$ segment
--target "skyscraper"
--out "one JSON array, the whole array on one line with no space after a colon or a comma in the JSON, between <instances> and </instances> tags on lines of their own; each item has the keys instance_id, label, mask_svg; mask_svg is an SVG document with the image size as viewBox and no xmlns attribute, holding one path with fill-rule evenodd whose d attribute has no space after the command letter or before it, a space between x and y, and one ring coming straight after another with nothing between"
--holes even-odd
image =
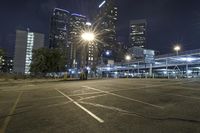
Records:
<instances>
[{"instance_id":1,"label":"skyscraper","mask_svg":"<svg viewBox=\"0 0 200 133\"><path fill-rule=\"evenodd\" d=\"M98 50L96 42L93 43L88 46L88 66L95 67L98 65Z\"/></svg>"},{"instance_id":2,"label":"skyscraper","mask_svg":"<svg viewBox=\"0 0 200 133\"><path fill-rule=\"evenodd\" d=\"M140 19L142 20L132 20L130 23L130 32L129 36L130 40L130 46L129 44L130 49L132 47L136 47L134 46L144 48L146 45L146 35L147 27L147 23L145 19Z\"/></svg>"},{"instance_id":3,"label":"skyscraper","mask_svg":"<svg viewBox=\"0 0 200 133\"><path fill-rule=\"evenodd\" d=\"M70 67L71 63L70 56L70 44L69 40L70 24L70 19L71 15L69 11L63 9L57 8L55 8L51 17L50 29L49 40L50 44L49 47L52 48L61 48L59 49L63 51L62 52L66 54L67 67Z\"/></svg>"},{"instance_id":4,"label":"skyscraper","mask_svg":"<svg viewBox=\"0 0 200 133\"><path fill-rule=\"evenodd\" d=\"M66 10L58 8L56 8L53 10L53 14L51 18L50 31L50 48L67 47L69 47L68 38L69 29L71 13Z\"/></svg>"},{"instance_id":5,"label":"skyscraper","mask_svg":"<svg viewBox=\"0 0 200 133\"><path fill-rule=\"evenodd\" d=\"M30 33L29 28L27 31L17 30L16 31L16 37L15 48L14 65L14 72L24 74L29 74L30 66L32 58L32 50L44 47L44 34L31 32Z\"/></svg>"},{"instance_id":6,"label":"skyscraper","mask_svg":"<svg viewBox=\"0 0 200 133\"><path fill-rule=\"evenodd\" d=\"M71 67L80 67L82 63L82 61L85 59L81 59L84 57L82 53L81 55L83 49L83 45L81 41L81 36L82 32L85 28L87 20L86 16L81 15L79 14L73 13L72 15L71 13L70 24L69 40L70 44L70 53Z\"/></svg>"},{"instance_id":7,"label":"skyscraper","mask_svg":"<svg viewBox=\"0 0 200 133\"><path fill-rule=\"evenodd\" d=\"M50 48L61 48L66 52L67 56L66 58L67 62L67 68L69 68L85 66L88 58L87 59L87 54L88 50L84 43L85 42L81 42L81 35L83 31L83 30L87 29L87 17L83 15L75 13L71 13L68 11L63 9L55 8L53 12L53 14L51 18L50 39Z\"/></svg>"},{"instance_id":8,"label":"skyscraper","mask_svg":"<svg viewBox=\"0 0 200 133\"><path fill-rule=\"evenodd\" d=\"M99 39L101 43L97 46L101 48L100 54L103 55L103 52L109 51L108 50L112 52L111 56L112 54L113 56L116 52L117 42L116 31L117 21L118 11L117 13L118 8L117 8L115 0L108 0L104 1L98 6L99 10L97 16L95 20L95 25L98 27ZM114 56L113 58L115 59L116 57Z\"/></svg>"}]
</instances>

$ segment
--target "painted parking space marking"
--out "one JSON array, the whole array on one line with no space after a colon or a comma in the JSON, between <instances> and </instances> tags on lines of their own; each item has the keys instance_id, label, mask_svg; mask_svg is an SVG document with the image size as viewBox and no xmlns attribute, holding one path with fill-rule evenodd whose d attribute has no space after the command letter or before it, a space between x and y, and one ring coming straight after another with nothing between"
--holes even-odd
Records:
<instances>
[{"instance_id":1,"label":"painted parking space marking","mask_svg":"<svg viewBox=\"0 0 200 133\"><path fill-rule=\"evenodd\" d=\"M111 95L125 99L136 102L146 105L150 106L155 108L164 109L164 107L149 103L145 102L135 99L131 98L116 94L111 92L105 91L103 91L99 89L94 88L87 86L83 86L81 87L87 88L101 92Z\"/></svg>"},{"instance_id":2,"label":"painted parking space marking","mask_svg":"<svg viewBox=\"0 0 200 133\"><path fill-rule=\"evenodd\" d=\"M6 131L6 129L12 117L13 113L14 113L18 103L19 103L19 101L23 93L24 92L20 92L20 93L17 98L9 113L6 118L1 128L0 129L0 133L5 133Z\"/></svg>"},{"instance_id":3,"label":"painted parking space marking","mask_svg":"<svg viewBox=\"0 0 200 133\"><path fill-rule=\"evenodd\" d=\"M79 101L91 99L96 99L94 98L105 96L109 94L100 94L102 95L98 95L87 97L79 99Z\"/></svg>"},{"instance_id":4,"label":"painted parking space marking","mask_svg":"<svg viewBox=\"0 0 200 133\"><path fill-rule=\"evenodd\" d=\"M81 96L88 95L97 94L101 94L103 92L93 92L89 93L85 93L77 94L67 95L70 96Z\"/></svg>"},{"instance_id":5,"label":"painted parking space marking","mask_svg":"<svg viewBox=\"0 0 200 133\"><path fill-rule=\"evenodd\" d=\"M97 116L87 109L81 105L73 99L68 96L64 93L57 89L55 89L55 90L64 96L71 101L80 108L91 116L99 122L102 123L104 123L104 120L103 120Z\"/></svg>"},{"instance_id":6,"label":"painted parking space marking","mask_svg":"<svg viewBox=\"0 0 200 133\"><path fill-rule=\"evenodd\" d=\"M102 108L111 110L116 111L123 113L131 113L129 111L118 108L117 107L109 106L104 105L100 104L93 103L80 101L79 103L80 103L93 106Z\"/></svg>"},{"instance_id":7,"label":"painted parking space marking","mask_svg":"<svg viewBox=\"0 0 200 133\"><path fill-rule=\"evenodd\" d=\"M191 99L200 100L200 97L195 97L183 95L178 94L166 93L161 93L163 94L171 96L175 96L180 97Z\"/></svg>"}]
</instances>

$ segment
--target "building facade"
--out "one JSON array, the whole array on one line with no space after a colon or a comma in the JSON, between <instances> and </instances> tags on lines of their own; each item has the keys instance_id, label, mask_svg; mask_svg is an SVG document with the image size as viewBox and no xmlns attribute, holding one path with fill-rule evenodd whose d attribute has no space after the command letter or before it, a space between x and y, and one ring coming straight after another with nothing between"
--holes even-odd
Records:
<instances>
[{"instance_id":1,"label":"building facade","mask_svg":"<svg viewBox=\"0 0 200 133\"><path fill-rule=\"evenodd\" d=\"M75 67L80 68L80 67L85 64L83 64L86 59L84 59L85 57L83 53L82 53L84 49L84 46L82 41L81 40L81 35L83 31L85 28L87 20L86 16L81 15L79 14L73 13L71 14L70 23L70 30L69 35L70 51L70 57L71 67Z\"/></svg>"},{"instance_id":2,"label":"building facade","mask_svg":"<svg viewBox=\"0 0 200 133\"><path fill-rule=\"evenodd\" d=\"M5 73L12 73L13 71L13 58L12 57L4 56L0 56L0 72Z\"/></svg>"},{"instance_id":3,"label":"building facade","mask_svg":"<svg viewBox=\"0 0 200 133\"><path fill-rule=\"evenodd\" d=\"M84 42L81 37L81 35L84 31L88 31L91 27L91 23L87 23L87 17L83 15L75 13L71 13L68 11L63 9L55 8L53 12L53 14L51 18L50 39L50 48L59 48L61 47L66 53L66 57L67 63L66 65L68 69L73 68L79 68L92 64L96 64L92 61L95 61L94 56L94 44L89 44L88 42Z\"/></svg>"},{"instance_id":4,"label":"building facade","mask_svg":"<svg viewBox=\"0 0 200 133\"><path fill-rule=\"evenodd\" d=\"M88 65L94 68L98 65L98 47L96 43L93 43L89 45L88 50Z\"/></svg>"},{"instance_id":5,"label":"building facade","mask_svg":"<svg viewBox=\"0 0 200 133\"><path fill-rule=\"evenodd\" d=\"M130 30L129 37L130 43L129 48L137 46L135 47L138 47L145 48L146 46L146 37L147 27L147 23L145 19L140 19L142 20L134 20L130 21Z\"/></svg>"},{"instance_id":6,"label":"building facade","mask_svg":"<svg viewBox=\"0 0 200 133\"><path fill-rule=\"evenodd\" d=\"M71 14L67 10L56 8L53 11L53 15L51 16L50 33L50 46L48 47L52 48L65 47L69 47L68 41L68 37L70 21Z\"/></svg>"},{"instance_id":7,"label":"building facade","mask_svg":"<svg viewBox=\"0 0 200 133\"><path fill-rule=\"evenodd\" d=\"M95 24L98 30L99 40L98 46L100 50L99 53L100 51L101 56L104 56L106 51L111 51L110 58L115 59L116 59L117 47L117 42L116 29L117 25L118 9L116 5L116 1L114 0L107 0L105 1L104 1L98 6L99 10L95 19Z\"/></svg>"},{"instance_id":8,"label":"building facade","mask_svg":"<svg viewBox=\"0 0 200 133\"><path fill-rule=\"evenodd\" d=\"M15 46L14 63L14 71L15 73L26 74L30 74L29 69L30 71L30 66L32 58L32 52L35 48L36 49L44 47L44 34L31 32L30 33L29 28L27 31L17 30L16 31L16 39Z\"/></svg>"},{"instance_id":9,"label":"building facade","mask_svg":"<svg viewBox=\"0 0 200 133\"><path fill-rule=\"evenodd\" d=\"M49 48L53 49L54 48L59 48L63 51L62 52L66 54L66 58L67 62L66 66L69 67L71 65L70 61L70 41L69 43L70 22L71 15L69 11L63 9L57 8L55 8L51 17L50 27L49 40Z\"/></svg>"}]
</instances>

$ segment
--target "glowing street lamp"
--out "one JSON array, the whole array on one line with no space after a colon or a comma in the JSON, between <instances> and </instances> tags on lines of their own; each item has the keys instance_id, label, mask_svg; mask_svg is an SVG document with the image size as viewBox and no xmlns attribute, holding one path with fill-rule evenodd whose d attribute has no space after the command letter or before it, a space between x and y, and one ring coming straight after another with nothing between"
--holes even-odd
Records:
<instances>
[{"instance_id":1,"label":"glowing street lamp","mask_svg":"<svg viewBox=\"0 0 200 133\"><path fill-rule=\"evenodd\" d=\"M95 34L91 32L84 32L81 36L81 38L85 41L86 41L90 42L95 40Z\"/></svg>"},{"instance_id":2,"label":"glowing street lamp","mask_svg":"<svg viewBox=\"0 0 200 133\"><path fill-rule=\"evenodd\" d=\"M106 55L109 56L110 54L110 52L108 51L106 51Z\"/></svg>"},{"instance_id":3,"label":"glowing street lamp","mask_svg":"<svg viewBox=\"0 0 200 133\"><path fill-rule=\"evenodd\" d=\"M131 56L130 55L126 55L125 58L125 60L129 62L131 60ZM128 63L128 72L130 75L129 65ZM128 74L127 77L128 79Z\"/></svg>"},{"instance_id":4,"label":"glowing street lamp","mask_svg":"<svg viewBox=\"0 0 200 133\"><path fill-rule=\"evenodd\" d=\"M130 55L126 55L125 58L125 60L130 61L131 60L131 56Z\"/></svg>"},{"instance_id":5,"label":"glowing street lamp","mask_svg":"<svg viewBox=\"0 0 200 133\"><path fill-rule=\"evenodd\" d=\"M88 45L87 44L87 48L85 45L85 49L87 49L88 49L88 46L90 44L94 41L95 41L95 34L92 32L88 32L90 31L86 32L83 32L81 35L81 39L86 42L87 42ZM89 51L87 50L86 55L86 63L87 71L88 71L88 67L89 69L88 65ZM88 72L86 72L85 71L86 81L87 79ZM90 25L89 22L88 25Z\"/></svg>"},{"instance_id":6,"label":"glowing street lamp","mask_svg":"<svg viewBox=\"0 0 200 133\"><path fill-rule=\"evenodd\" d=\"M175 52L176 50L177 56L178 54L178 53L181 49L182 48L178 45L174 47Z\"/></svg>"}]
</instances>

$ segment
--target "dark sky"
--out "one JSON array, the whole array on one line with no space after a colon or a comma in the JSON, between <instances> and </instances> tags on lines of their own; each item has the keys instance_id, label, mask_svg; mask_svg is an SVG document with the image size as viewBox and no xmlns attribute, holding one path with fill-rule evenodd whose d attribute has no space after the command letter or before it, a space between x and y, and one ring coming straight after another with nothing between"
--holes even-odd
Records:
<instances>
[{"instance_id":1,"label":"dark sky","mask_svg":"<svg viewBox=\"0 0 200 133\"><path fill-rule=\"evenodd\" d=\"M187 50L200 48L200 1L198 0L117 0L119 8L118 34L120 39L127 43L128 35L128 31L129 21L132 19L147 19L148 26L147 41L148 41L147 46L149 48L158 50L162 53L167 53L173 51L173 45L180 42L184 50ZM12 48L6 42L9 34L14 33L16 28L24 28L29 27L32 31L37 32L48 34L49 30L49 23L51 11L55 7L63 8L72 12L80 13L87 16L97 10L98 5L102 0L1 0L0 5L0 47L7 47Z\"/></svg>"}]
</instances>

